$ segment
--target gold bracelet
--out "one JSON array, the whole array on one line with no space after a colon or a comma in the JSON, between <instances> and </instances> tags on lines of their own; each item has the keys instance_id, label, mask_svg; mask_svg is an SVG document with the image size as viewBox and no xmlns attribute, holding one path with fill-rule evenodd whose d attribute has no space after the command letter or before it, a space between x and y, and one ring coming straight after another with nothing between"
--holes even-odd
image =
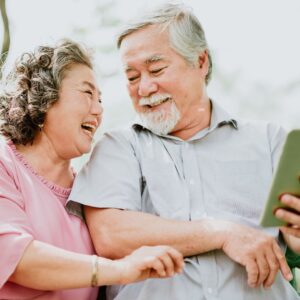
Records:
<instances>
[{"instance_id":1,"label":"gold bracelet","mask_svg":"<svg viewBox=\"0 0 300 300\"><path fill-rule=\"evenodd\" d=\"M98 257L95 255L93 255L92 258L92 268L91 285L93 287L97 287L98 285Z\"/></svg>"}]
</instances>

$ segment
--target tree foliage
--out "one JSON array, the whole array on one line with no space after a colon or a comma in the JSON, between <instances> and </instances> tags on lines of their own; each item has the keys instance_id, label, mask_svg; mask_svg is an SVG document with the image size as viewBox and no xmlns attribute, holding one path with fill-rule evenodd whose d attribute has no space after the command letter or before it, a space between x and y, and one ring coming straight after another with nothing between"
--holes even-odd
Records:
<instances>
[{"instance_id":1,"label":"tree foliage","mask_svg":"<svg viewBox=\"0 0 300 300\"><path fill-rule=\"evenodd\" d=\"M2 72L1 70L2 66L4 63L8 54L9 49L10 45L10 38L9 23L6 10L6 5L5 0L0 0L0 5L1 17L3 24L3 36L1 52L0 61L0 79L2 76Z\"/></svg>"}]
</instances>

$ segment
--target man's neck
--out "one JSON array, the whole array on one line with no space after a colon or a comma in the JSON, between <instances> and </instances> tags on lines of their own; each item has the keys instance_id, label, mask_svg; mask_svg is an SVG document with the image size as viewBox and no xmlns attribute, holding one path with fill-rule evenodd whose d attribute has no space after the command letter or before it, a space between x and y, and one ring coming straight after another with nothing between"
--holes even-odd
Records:
<instances>
[{"instance_id":1,"label":"man's neck","mask_svg":"<svg viewBox=\"0 0 300 300\"><path fill-rule=\"evenodd\" d=\"M183 140L187 140L202 130L209 127L211 119L211 103L209 99L205 100L207 101L201 103L201 105L195 109L190 113L190 116L184 116L178 123L171 134L172 135L177 137Z\"/></svg>"}]
</instances>

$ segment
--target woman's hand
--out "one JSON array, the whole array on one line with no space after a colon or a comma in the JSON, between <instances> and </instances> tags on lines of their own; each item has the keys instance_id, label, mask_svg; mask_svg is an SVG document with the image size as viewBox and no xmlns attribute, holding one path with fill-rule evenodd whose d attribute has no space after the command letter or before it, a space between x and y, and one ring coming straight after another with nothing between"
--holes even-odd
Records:
<instances>
[{"instance_id":1,"label":"woman's hand","mask_svg":"<svg viewBox=\"0 0 300 300\"><path fill-rule=\"evenodd\" d=\"M182 272L184 265L183 257L182 254L173 248L168 246L144 246L134 251L129 255L122 259L116 260L114 262L119 270L120 277L120 284L125 284L129 283L143 280L149 278L164 278L172 276L176 273Z\"/></svg>"}]
</instances>

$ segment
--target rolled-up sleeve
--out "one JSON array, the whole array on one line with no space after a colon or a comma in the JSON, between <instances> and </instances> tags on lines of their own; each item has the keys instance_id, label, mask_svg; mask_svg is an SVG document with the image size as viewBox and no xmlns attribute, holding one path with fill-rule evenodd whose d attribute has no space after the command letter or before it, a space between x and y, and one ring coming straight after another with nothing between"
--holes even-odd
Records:
<instances>
[{"instance_id":1,"label":"rolled-up sleeve","mask_svg":"<svg viewBox=\"0 0 300 300\"><path fill-rule=\"evenodd\" d=\"M131 142L126 135L121 132L112 132L104 136L95 147L89 162L83 168L76 177L69 200L68 206L74 201L89 206L103 208L114 208L134 210L141 210L141 176L140 167L138 162Z\"/></svg>"},{"instance_id":2,"label":"rolled-up sleeve","mask_svg":"<svg viewBox=\"0 0 300 300\"><path fill-rule=\"evenodd\" d=\"M28 219L25 210L24 202L21 194L18 190L12 177L7 172L4 167L0 163L0 247L1 251L0 260L0 290L14 271L24 253L25 250L33 239L33 233Z\"/></svg>"}]
</instances>

